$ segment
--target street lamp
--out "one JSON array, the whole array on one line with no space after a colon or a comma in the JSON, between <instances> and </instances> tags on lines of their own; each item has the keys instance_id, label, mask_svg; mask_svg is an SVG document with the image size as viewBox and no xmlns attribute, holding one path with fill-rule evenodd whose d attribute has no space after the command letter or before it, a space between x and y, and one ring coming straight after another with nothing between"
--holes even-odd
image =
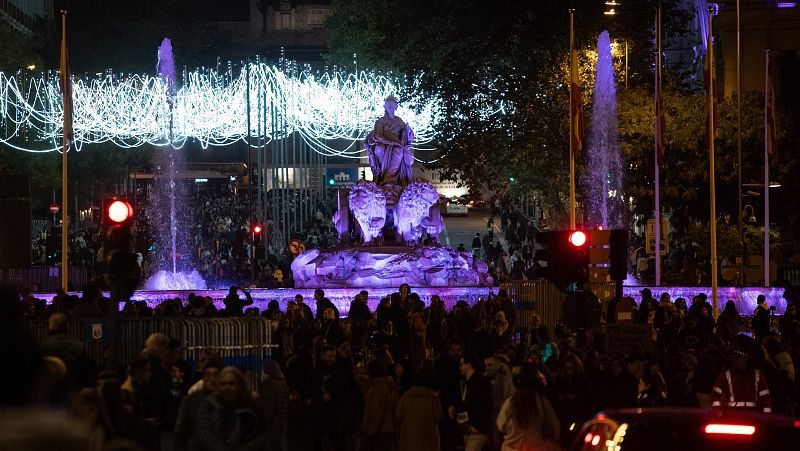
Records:
<instances>
[{"instance_id":1,"label":"street lamp","mask_svg":"<svg viewBox=\"0 0 800 451\"><path fill-rule=\"evenodd\" d=\"M743 215L742 219L746 218L747 222L751 224L756 224L757 220L754 213L754 207L751 205L746 205L743 211Z\"/></svg>"}]
</instances>

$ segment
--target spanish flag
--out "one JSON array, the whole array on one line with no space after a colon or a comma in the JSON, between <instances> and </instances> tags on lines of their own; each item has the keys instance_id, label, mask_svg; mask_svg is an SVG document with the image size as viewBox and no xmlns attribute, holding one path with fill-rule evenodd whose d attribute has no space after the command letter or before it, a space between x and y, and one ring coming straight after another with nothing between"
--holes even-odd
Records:
<instances>
[{"instance_id":1,"label":"spanish flag","mask_svg":"<svg viewBox=\"0 0 800 451\"><path fill-rule=\"evenodd\" d=\"M66 33L66 12L62 10L62 34L60 56L60 75L59 84L61 92L63 95L63 135L68 145L73 140L74 136L73 130L72 115L73 111L71 78L69 72L69 66Z\"/></svg>"},{"instance_id":2,"label":"spanish flag","mask_svg":"<svg viewBox=\"0 0 800 451\"><path fill-rule=\"evenodd\" d=\"M577 51L573 49L571 52L571 69L570 67L571 81L570 79L572 117L573 123L572 131L573 135L571 138L573 140L574 150L576 154L582 150L583 124L583 118L582 111L583 103L580 89L579 72L579 66L578 62Z\"/></svg>"},{"instance_id":3,"label":"spanish flag","mask_svg":"<svg viewBox=\"0 0 800 451\"><path fill-rule=\"evenodd\" d=\"M714 139L718 136L719 123L720 121L717 101L714 92L716 84L715 75L715 68L713 46L713 39L709 32L708 39L707 52L705 61L704 72L704 87L708 94L712 99L712 111L707 111L706 125L706 129L705 133L707 146L710 147L710 139ZM711 132L711 127L712 117L714 130Z\"/></svg>"}]
</instances>

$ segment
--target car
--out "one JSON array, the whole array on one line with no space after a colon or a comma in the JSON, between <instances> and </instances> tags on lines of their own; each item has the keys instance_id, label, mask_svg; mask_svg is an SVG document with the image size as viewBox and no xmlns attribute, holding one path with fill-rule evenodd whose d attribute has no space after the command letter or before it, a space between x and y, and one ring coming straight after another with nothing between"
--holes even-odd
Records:
<instances>
[{"instance_id":1,"label":"car","mask_svg":"<svg viewBox=\"0 0 800 451\"><path fill-rule=\"evenodd\" d=\"M576 451L674 450L683 451L788 450L796 449L800 440L800 420L779 415L747 411L694 409L690 408L643 408L611 410L600 412L580 427L569 450Z\"/></svg>"},{"instance_id":2,"label":"car","mask_svg":"<svg viewBox=\"0 0 800 451\"><path fill-rule=\"evenodd\" d=\"M446 203L444 215L449 216L467 216L469 209L467 205L459 200L455 199L451 199Z\"/></svg>"}]
</instances>

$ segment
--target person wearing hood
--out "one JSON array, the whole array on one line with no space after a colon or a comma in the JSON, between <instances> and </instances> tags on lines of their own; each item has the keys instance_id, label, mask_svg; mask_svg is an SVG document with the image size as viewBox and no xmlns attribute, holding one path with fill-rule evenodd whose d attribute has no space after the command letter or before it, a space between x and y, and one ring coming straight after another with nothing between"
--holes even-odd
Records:
<instances>
[{"instance_id":1,"label":"person wearing hood","mask_svg":"<svg viewBox=\"0 0 800 451\"><path fill-rule=\"evenodd\" d=\"M395 414L399 451L440 451L440 437L438 424L445 419L439 400L434 392L429 387L429 377L423 372L416 376L412 387L400 397Z\"/></svg>"}]
</instances>

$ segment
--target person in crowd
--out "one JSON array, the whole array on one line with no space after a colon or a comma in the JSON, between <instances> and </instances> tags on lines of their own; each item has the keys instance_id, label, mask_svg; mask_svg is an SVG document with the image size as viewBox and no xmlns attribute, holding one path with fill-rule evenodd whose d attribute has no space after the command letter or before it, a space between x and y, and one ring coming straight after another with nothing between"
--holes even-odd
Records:
<instances>
[{"instance_id":1,"label":"person in crowd","mask_svg":"<svg viewBox=\"0 0 800 451\"><path fill-rule=\"evenodd\" d=\"M339 418L342 403L350 396L347 379L341 368L336 365L336 349L332 346L327 344L322 348L321 360L310 373L305 386L305 395L309 408L309 419L311 423L311 432L314 450L319 451L323 450L323 439L327 437L335 451L345 451L345 443L344 438L339 429L339 423L331 420Z\"/></svg>"},{"instance_id":2,"label":"person in crowd","mask_svg":"<svg viewBox=\"0 0 800 451\"><path fill-rule=\"evenodd\" d=\"M561 370L555 379L552 389L555 408L559 418L567 427L573 423L580 422L589 417L591 405L591 395L592 389L589 379L584 370L583 365L579 357L573 353L569 353L561 360Z\"/></svg>"},{"instance_id":3,"label":"person in crowd","mask_svg":"<svg viewBox=\"0 0 800 451\"><path fill-rule=\"evenodd\" d=\"M496 419L495 424L504 437L501 451L533 450L559 451L560 424L552 406L544 393L546 385L546 381L544 376L533 363L526 363L514 370L513 379L515 390L514 394L505 400Z\"/></svg>"},{"instance_id":4,"label":"person in crowd","mask_svg":"<svg viewBox=\"0 0 800 451\"><path fill-rule=\"evenodd\" d=\"M461 358L459 369L462 378L459 384L459 397L454 405L450 405L447 410L450 418L456 421L459 431L463 437L465 451L480 451L493 432L492 421L492 408L491 385L487 379L482 376L478 359L473 355L466 355Z\"/></svg>"},{"instance_id":5,"label":"person in crowd","mask_svg":"<svg viewBox=\"0 0 800 451\"><path fill-rule=\"evenodd\" d=\"M492 390L492 417L497 418L503 403L513 394L515 389L513 384L511 371L508 357L499 353L488 357L484 361L484 375L490 382ZM497 445L503 441L499 431L495 428L492 435L492 444Z\"/></svg>"},{"instance_id":6,"label":"person in crowd","mask_svg":"<svg viewBox=\"0 0 800 451\"><path fill-rule=\"evenodd\" d=\"M734 301L730 300L726 302L724 309L717 319L717 331L721 338L727 341L738 335L741 321L741 318L736 308Z\"/></svg>"},{"instance_id":7,"label":"person in crowd","mask_svg":"<svg viewBox=\"0 0 800 451\"><path fill-rule=\"evenodd\" d=\"M305 321L311 321L314 317L311 308L304 302L304 298L300 293L295 296L295 302L299 310L302 317Z\"/></svg>"},{"instance_id":8,"label":"person in crowd","mask_svg":"<svg viewBox=\"0 0 800 451\"><path fill-rule=\"evenodd\" d=\"M143 410L141 417L147 419L160 430L172 431L176 417L179 403L181 379L177 368L179 343L162 333L153 333L146 339L143 357L149 361L150 374L149 379L142 389L143 395Z\"/></svg>"},{"instance_id":9,"label":"person in crowd","mask_svg":"<svg viewBox=\"0 0 800 451\"><path fill-rule=\"evenodd\" d=\"M262 365L263 377L259 392L258 402L262 405L265 422L265 439L271 449L278 451L288 451L287 431L288 427L288 412L289 396L287 386L279 365L274 360L265 360Z\"/></svg>"},{"instance_id":10,"label":"person in crowd","mask_svg":"<svg viewBox=\"0 0 800 451\"><path fill-rule=\"evenodd\" d=\"M411 306L410 319L410 356L414 368L420 368L423 362L428 357L428 348L427 327L423 315L425 306L423 302L419 300L415 300Z\"/></svg>"},{"instance_id":11,"label":"person in crowd","mask_svg":"<svg viewBox=\"0 0 800 451\"><path fill-rule=\"evenodd\" d=\"M394 322L391 320L387 320L383 325L381 329L375 337L373 338L371 347L376 348L385 348L390 352L392 356L399 358L405 354L398 337L395 333L394 326Z\"/></svg>"},{"instance_id":12,"label":"person in crowd","mask_svg":"<svg viewBox=\"0 0 800 451\"><path fill-rule=\"evenodd\" d=\"M78 392L73 399L72 404L72 409L76 418L81 421L88 430L88 438L85 451L103 451L105 442L109 432L102 418L103 408L101 404L97 389L93 387L85 387Z\"/></svg>"},{"instance_id":13,"label":"person in crowd","mask_svg":"<svg viewBox=\"0 0 800 451\"><path fill-rule=\"evenodd\" d=\"M196 449L205 451L250 450L265 449L268 444L266 440L265 419L262 405L255 400L247 387L244 374L238 369L234 367L226 367L219 374L218 390L203 400L198 412Z\"/></svg>"},{"instance_id":14,"label":"person in crowd","mask_svg":"<svg viewBox=\"0 0 800 451\"><path fill-rule=\"evenodd\" d=\"M434 392L430 387L430 376L428 372L423 371L416 374L412 387L401 396L397 404L395 419L397 426L397 438L400 451L440 451L440 435L438 426L445 418L439 400Z\"/></svg>"},{"instance_id":15,"label":"person in crowd","mask_svg":"<svg viewBox=\"0 0 800 451\"><path fill-rule=\"evenodd\" d=\"M472 241L472 253L475 258L481 257L480 256L480 254L482 245L482 241L480 235L480 233L476 233Z\"/></svg>"},{"instance_id":16,"label":"person in crowd","mask_svg":"<svg viewBox=\"0 0 800 451\"><path fill-rule=\"evenodd\" d=\"M145 396L148 385L150 382L152 373L151 368L151 362L146 358L140 357L133 360L128 367L128 375L121 387L123 402L129 412L141 418L145 411Z\"/></svg>"},{"instance_id":17,"label":"person in crowd","mask_svg":"<svg viewBox=\"0 0 800 451\"><path fill-rule=\"evenodd\" d=\"M394 422L394 416L398 393L397 385L388 374L387 370L383 363L377 360L372 360L368 365L368 379L363 383L364 403L364 412L361 427L361 450L367 451L392 450L396 448L396 442Z\"/></svg>"},{"instance_id":18,"label":"person in crowd","mask_svg":"<svg viewBox=\"0 0 800 451\"><path fill-rule=\"evenodd\" d=\"M175 451L188 451L200 447L196 442L199 436L199 414L202 404L217 390L219 375L223 368L222 359L215 355L209 355L201 364L199 369L201 374L202 387L186 396L181 403L174 429L174 442L173 446Z\"/></svg>"},{"instance_id":19,"label":"person in crowd","mask_svg":"<svg viewBox=\"0 0 800 451\"><path fill-rule=\"evenodd\" d=\"M711 394L712 407L723 409L739 409L768 412L772 411L771 398L766 379L761 372L752 365L748 351L752 343L747 336L739 336L735 347L730 356L730 364L717 378Z\"/></svg>"},{"instance_id":20,"label":"person in crowd","mask_svg":"<svg viewBox=\"0 0 800 451\"><path fill-rule=\"evenodd\" d=\"M228 316L242 316L244 307L252 305L253 301L251 294L247 291L236 286L230 287L228 295L224 298L223 303L224 303L226 312ZM240 291L245 295L246 299L241 299L238 295L238 291Z\"/></svg>"},{"instance_id":21,"label":"person in crowd","mask_svg":"<svg viewBox=\"0 0 800 451\"><path fill-rule=\"evenodd\" d=\"M753 336L756 340L760 340L767 336L770 331L770 312L769 308L766 304L766 296L762 294L757 296L757 304L752 321Z\"/></svg>"}]
</instances>

